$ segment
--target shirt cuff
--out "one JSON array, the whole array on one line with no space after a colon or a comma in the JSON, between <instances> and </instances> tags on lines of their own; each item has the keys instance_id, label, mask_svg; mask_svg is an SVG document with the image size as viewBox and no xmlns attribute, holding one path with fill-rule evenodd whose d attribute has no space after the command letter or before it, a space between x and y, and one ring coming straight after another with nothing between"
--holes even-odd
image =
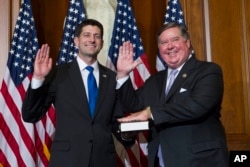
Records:
<instances>
[{"instance_id":1,"label":"shirt cuff","mask_svg":"<svg viewBox=\"0 0 250 167\"><path fill-rule=\"evenodd\" d=\"M129 76L125 76L127 77L124 77L120 79L117 80L116 89L119 89L129 78Z\"/></svg>"},{"instance_id":2,"label":"shirt cuff","mask_svg":"<svg viewBox=\"0 0 250 167\"><path fill-rule=\"evenodd\" d=\"M42 85L44 81L45 80L39 80L35 78L32 78L31 83L31 87L32 89L36 89L42 86Z\"/></svg>"}]
</instances>

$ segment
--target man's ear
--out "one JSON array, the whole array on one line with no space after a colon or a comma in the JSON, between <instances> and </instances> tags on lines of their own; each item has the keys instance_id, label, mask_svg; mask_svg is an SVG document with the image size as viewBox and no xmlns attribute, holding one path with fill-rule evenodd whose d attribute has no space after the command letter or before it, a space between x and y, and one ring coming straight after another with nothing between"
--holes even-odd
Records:
<instances>
[{"instance_id":1,"label":"man's ear","mask_svg":"<svg viewBox=\"0 0 250 167\"><path fill-rule=\"evenodd\" d=\"M77 48L79 45L79 38L78 37L74 37L74 43Z\"/></svg>"},{"instance_id":2,"label":"man's ear","mask_svg":"<svg viewBox=\"0 0 250 167\"><path fill-rule=\"evenodd\" d=\"M104 44L104 40L102 38L102 43L101 50L103 48Z\"/></svg>"},{"instance_id":3,"label":"man's ear","mask_svg":"<svg viewBox=\"0 0 250 167\"><path fill-rule=\"evenodd\" d=\"M189 48L193 47L191 45L191 40L189 38L187 41L188 48Z\"/></svg>"}]
</instances>

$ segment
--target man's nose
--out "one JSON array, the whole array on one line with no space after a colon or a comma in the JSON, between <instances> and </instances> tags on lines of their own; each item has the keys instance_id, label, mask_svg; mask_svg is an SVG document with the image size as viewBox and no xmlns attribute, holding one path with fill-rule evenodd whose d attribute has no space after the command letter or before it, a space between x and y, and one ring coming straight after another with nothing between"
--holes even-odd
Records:
<instances>
[{"instance_id":1,"label":"man's nose","mask_svg":"<svg viewBox=\"0 0 250 167\"><path fill-rule=\"evenodd\" d=\"M167 45L168 50L169 49L172 49L174 45L173 44L170 40Z\"/></svg>"}]
</instances>

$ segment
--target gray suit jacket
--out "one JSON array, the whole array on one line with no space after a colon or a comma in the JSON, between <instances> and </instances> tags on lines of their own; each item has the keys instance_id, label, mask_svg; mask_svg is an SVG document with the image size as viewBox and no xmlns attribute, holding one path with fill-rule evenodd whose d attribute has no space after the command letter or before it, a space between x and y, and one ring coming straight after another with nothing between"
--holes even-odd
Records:
<instances>
[{"instance_id":1,"label":"gray suit jacket","mask_svg":"<svg viewBox=\"0 0 250 167\"><path fill-rule=\"evenodd\" d=\"M149 154L149 166L154 167L155 165L159 145L161 145L164 163L168 167L228 167L228 152L225 137L224 129L220 121L220 112L223 93L223 78L221 69L217 64L206 62L198 61L193 55L185 64L175 80L166 98L165 91L167 76L167 70L159 72L152 76L145 82L144 86L134 91L130 80L126 81L122 87L118 91L118 95L121 99L123 104L126 106L128 111L136 112L150 106L153 117L152 126L150 130L148 150Z\"/></svg>"},{"instance_id":2,"label":"gray suit jacket","mask_svg":"<svg viewBox=\"0 0 250 167\"><path fill-rule=\"evenodd\" d=\"M105 166L112 167L116 167L116 154L112 136L112 131L113 121L119 116L123 116L119 106L116 102L116 94L115 90L116 84L116 73L105 67L99 64L100 76L98 99L93 120L89 114L88 101L78 65L76 61L55 67L46 79L42 87L34 90L29 88L26 94L22 109L22 116L25 122L35 122L41 119L47 111L51 104L54 104L56 115L56 130L51 149L51 158L49 164L52 167L87 167L91 156L94 162L94 167L101 167Z\"/></svg>"}]
</instances>

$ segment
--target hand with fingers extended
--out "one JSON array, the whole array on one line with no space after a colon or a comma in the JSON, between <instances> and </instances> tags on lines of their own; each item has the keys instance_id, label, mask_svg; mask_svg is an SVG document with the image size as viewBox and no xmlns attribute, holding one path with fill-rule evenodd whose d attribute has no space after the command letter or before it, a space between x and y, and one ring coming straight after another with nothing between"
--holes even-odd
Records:
<instances>
[{"instance_id":1,"label":"hand with fingers extended","mask_svg":"<svg viewBox=\"0 0 250 167\"><path fill-rule=\"evenodd\" d=\"M117 121L121 123L121 122L125 122L140 121L146 121L152 119L152 114L149 106L144 109L140 111L133 113L130 114L130 115L117 119Z\"/></svg>"},{"instance_id":2,"label":"hand with fingers extended","mask_svg":"<svg viewBox=\"0 0 250 167\"><path fill-rule=\"evenodd\" d=\"M133 46L131 42L129 41L125 41L122 46L120 46L119 50L119 54L117 62L117 77L118 79L126 76L137 66L142 63L140 60L134 60L133 54L134 56L133 50Z\"/></svg>"},{"instance_id":3,"label":"hand with fingers extended","mask_svg":"<svg viewBox=\"0 0 250 167\"><path fill-rule=\"evenodd\" d=\"M49 73L52 68L52 58L49 57L50 48L49 48L48 44L43 44L41 48L38 51L35 59L34 66L34 70L33 77L40 80L44 79L47 74Z\"/></svg>"}]
</instances>

